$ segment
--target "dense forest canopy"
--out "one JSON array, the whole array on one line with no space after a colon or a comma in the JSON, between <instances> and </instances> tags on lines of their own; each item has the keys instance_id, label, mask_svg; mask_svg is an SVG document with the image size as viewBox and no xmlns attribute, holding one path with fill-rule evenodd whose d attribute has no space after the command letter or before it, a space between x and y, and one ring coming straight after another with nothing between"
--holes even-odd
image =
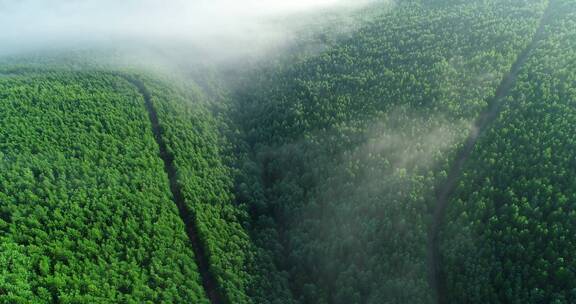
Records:
<instances>
[{"instance_id":1,"label":"dense forest canopy","mask_svg":"<svg viewBox=\"0 0 576 304\"><path fill-rule=\"evenodd\" d=\"M0 254L0 300L4 303L101 303L188 302L207 303L200 281L193 255L167 188L168 180L162 169L162 163L156 155L158 148L153 139L142 98L130 84L121 78L104 73L27 72L0 79L0 156L0 234L2 250Z\"/></svg>"},{"instance_id":2,"label":"dense forest canopy","mask_svg":"<svg viewBox=\"0 0 576 304\"><path fill-rule=\"evenodd\" d=\"M576 303L576 269L573 254L576 244L576 143L575 114L576 90L576 3L570 0L412 0L368 2L356 7L303 16L291 30L290 43L273 46L272 53L255 52L241 61L177 59L170 68L156 69L165 61L119 64L128 55L105 51L54 52L0 59L0 303L230 303L311 304L336 303Z\"/></svg>"}]
</instances>

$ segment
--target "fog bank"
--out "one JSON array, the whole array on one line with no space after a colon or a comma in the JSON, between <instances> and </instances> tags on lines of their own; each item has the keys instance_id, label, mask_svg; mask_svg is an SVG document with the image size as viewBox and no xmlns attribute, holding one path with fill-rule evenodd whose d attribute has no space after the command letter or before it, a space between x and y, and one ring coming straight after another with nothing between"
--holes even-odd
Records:
<instances>
[{"instance_id":1,"label":"fog bank","mask_svg":"<svg viewBox=\"0 0 576 304\"><path fill-rule=\"evenodd\" d=\"M281 19L285 21L288 17L297 20L299 16L329 9L348 9L360 7L369 1L334 0L150 0L0 0L0 51L0 55L12 55L30 51L54 50L147 45L154 48L175 47L182 49L193 48L216 57L257 51L285 42L291 35L289 22L275 22Z\"/></svg>"}]
</instances>

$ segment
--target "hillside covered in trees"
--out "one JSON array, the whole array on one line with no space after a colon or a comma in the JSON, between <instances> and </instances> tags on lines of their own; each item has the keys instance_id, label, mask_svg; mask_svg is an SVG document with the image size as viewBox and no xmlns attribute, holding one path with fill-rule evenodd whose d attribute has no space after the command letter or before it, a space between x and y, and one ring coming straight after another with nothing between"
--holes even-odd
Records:
<instances>
[{"instance_id":1,"label":"hillside covered in trees","mask_svg":"<svg viewBox=\"0 0 576 304\"><path fill-rule=\"evenodd\" d=\"M576 107L576 3L570 0L411 0L375 2L349 13L344 23L340 14L314 18L307 31L278 53L240 63L208 63L179 66L178 76L163 71L98 63L85 53L0 59L0 303L209 303L213 304L510 303L576 303L576 266L573 254L576 244Z\"/></svg>"}]
</instances>

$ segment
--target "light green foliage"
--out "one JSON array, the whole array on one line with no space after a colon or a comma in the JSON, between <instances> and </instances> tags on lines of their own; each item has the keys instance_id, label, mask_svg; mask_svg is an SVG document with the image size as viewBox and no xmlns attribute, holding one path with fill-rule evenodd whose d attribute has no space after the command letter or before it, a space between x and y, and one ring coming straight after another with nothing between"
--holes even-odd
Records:
<instances>
[{"instance_id":1,"label":"light green foliage","mask_svg":"<svg viewBox=\"0 0 576 304\"><path fill-rule=\"evenodd\" d=\"M232 193L233 182L231 170L223 163L222 138L218 130L218 122L202 103L202 97L191 89L185 90L150 79L145 83L151 93L153 102L157 110L162 131L162 137L166 144L170 154L174 157L174 164L177 170L178 182L181 187L187 208L192 212L199 237L209 259L210 270L215 277L228 303L253 303L246 293L251 280L249 268L254 258L254 248L241 223L248 218L243 207L236 205Z\"/></svg>"},{"instance_id":2,"label":"light green foliage","mask_svg":"<svg viewBox=\"0 0 576 304\"><path fill-rule=\"evenodd\" d=\"M97 72L29 72L0 79L0 200L0 303L166 303L183 302L206 303L192 252L168 189L168 183L144 106L142 98L132 86L121 78Z\"/></svg>"},{"instance_id":3,"label":"light green foliage","mask_svg":"<svg viewBox=\"0 0 576 304\"><path fill-rule=\"evenodd\" d=\"M0 241L0 301L3 303L28 303L40 300L41 296L34 295L30 286L30 273L33 272L29 257L24 254L22 246L17 245L7 238L2 238Z\"/></svg>"}]
</instances>

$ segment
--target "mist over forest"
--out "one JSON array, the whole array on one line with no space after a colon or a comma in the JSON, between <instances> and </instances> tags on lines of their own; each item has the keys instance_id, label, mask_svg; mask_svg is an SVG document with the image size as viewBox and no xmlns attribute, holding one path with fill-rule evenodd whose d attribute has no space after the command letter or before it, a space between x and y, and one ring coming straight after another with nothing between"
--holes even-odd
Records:
<instances>
[{"instance_id":1,"label":"mist over forest","mask_svg":"<svg viewBox=\"0 0 576 304\"><path fill-rule=\"evenodd\" d=\"M258 0L240 1L222 0L208 1L202 0L190 1L180 0L168 1L148 0L140 1L86 0L80 1L58 0L53 1L29 0L18 1L12 0L3 0L0 4L0 26L7 30L0 32L0 55L14 55L47 51L126 50L126 52L159 51L170 54L177 53L179 57L185 57L186 52L201 52L203 56L212 57L216 60L223 58L237 61L240 57L265 54L270 48L283 46L294 38L294 31L302 16L312 15L327 10L334 10L351 12L366 5L367 1L329 0L309 1Z\"/></svg>"},{"instance_id":2,"label":"mist over forest","mask_svg":"<svg viewBox=\"0 0 576 304\"><path fill-rule=\"evenodd\" d=\"M576 3L572 0L240 0L97 0L0 0L0 151L0 304L29 303L370 304L527 303L576 303L576 70Z\"/></svg>"}]
</instances>

